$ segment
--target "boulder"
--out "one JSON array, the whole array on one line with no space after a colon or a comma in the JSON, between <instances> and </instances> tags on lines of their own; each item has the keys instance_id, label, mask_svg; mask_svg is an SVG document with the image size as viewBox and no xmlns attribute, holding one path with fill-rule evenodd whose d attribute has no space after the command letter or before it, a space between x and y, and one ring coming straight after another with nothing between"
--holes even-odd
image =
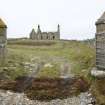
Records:
<instances>
[{"instance_id":1,"label":"boulder","mask_svg":"<svg viewBox=\"0 0 105 105\"><path fill-rule=\"evenodd\" d=\"M103 70L98 70L97 68L93 68L91 71L91 75L98 78L105 78L105 71Z\"/></svg>"}]
</instances>

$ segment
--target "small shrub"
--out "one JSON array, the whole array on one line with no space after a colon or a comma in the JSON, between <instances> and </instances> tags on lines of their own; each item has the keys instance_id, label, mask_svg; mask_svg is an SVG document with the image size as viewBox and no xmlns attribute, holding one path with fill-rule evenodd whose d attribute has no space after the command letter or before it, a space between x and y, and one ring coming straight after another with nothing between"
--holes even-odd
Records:
<instances>
[{"instance_id":1,"label":"small shrub","mask_svg":"<svg viewBox=\"0 0 105 105\"><path fill-rule=\"evenodd\" d=\"M91 89L92 94L93 94L96 99L98 105L105 105L105 79L95 79L92 84Z\"/></svg>"}]
</instances>

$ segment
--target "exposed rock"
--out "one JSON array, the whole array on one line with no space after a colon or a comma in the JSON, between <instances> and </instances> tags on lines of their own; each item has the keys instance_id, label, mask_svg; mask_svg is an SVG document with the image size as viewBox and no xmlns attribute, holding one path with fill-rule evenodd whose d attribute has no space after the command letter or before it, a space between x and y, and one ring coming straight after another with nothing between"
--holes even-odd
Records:
<instances>
[{"instance_id":1,"label":"exposed rock","mask_svg":"<svg viewBox=\"0 0 105 105\"><path fill-rule=\"evenodd\" d=\"M96 105L92 103L91 98L93 97L88 97L88 94L91 94L87 92L83 93L80 94L80 95L76 97L76 96L70 98L64 99L63 100L59 99L52 100L48 102L35 100L29 100L24 93L12 93L14 92L0 90L0 105Z\"/></svg>"},{"instance_id":2,"label":"exposed rock","mask_svg":"<svg viewBox=\"0 0 105 105\"><path fill-rule=\"evenodd\" d=\"M81 103L80 105L95 105L95 98L93 98L92 94L88 92L84 92L86 93L81 93L79 97L80 97Z\"/></svg>"},{"instance_id":3,"label":"exposed rock","mask_svg":"<svg viewBox=\"0 0 105 105\"><path fill-rule=\"evenodd\" d=\"M93 68L91 71L91 75L98 78L105 78L105 71L96 69L97 68Z\"/></svg>"}]
</instances>

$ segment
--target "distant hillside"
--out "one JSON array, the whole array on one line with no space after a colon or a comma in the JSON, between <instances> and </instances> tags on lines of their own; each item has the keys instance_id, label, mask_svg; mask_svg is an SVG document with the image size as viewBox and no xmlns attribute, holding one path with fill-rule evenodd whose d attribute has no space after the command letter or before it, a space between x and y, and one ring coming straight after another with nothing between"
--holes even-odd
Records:
<instances>
[{"instance_id":1,"label":"distant hillside","mask_svg":"<svg viewBox=\"0 0 105 105\"><path fill-rule=\"evenodd\" d=\"M83 42L93 46L95 47L95 38L91 39L83 40Z\"/></svg>"},{"instance_id":2,"label":"distant hillside","mask_svg":"<svg viewBox=\"0 0 105 105\"><path fill-rule=\"evenodd\" d=\"M89 45L94 46L95 46L95 38L91 39L81 40L83 41L75 40L62 40L64 39L60 40L31 40L27 38L23 37L24 38L12 38L8 39L8 44L14 44L27 45L51 45L57 43L55 42L64 41L70 41L79 42L77 41L82 42Z\"/></svg>"}]
</instances>

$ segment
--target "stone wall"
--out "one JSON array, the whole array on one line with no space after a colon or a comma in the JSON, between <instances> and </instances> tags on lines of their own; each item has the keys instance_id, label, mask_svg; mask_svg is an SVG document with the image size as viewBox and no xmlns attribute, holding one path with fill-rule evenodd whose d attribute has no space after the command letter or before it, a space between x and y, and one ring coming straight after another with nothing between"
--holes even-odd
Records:
<instances>
[{"instance_id":1,"label":"stone wall","mask_svg":"<svg viewBox=\"0 0 105 105\"><path fill-rule=\"evenodd\" d=\"M101 68L104 69L105 69L105 33L100 33L102 34L96 34L96 64L97 68L100 68L101 70Z\"/></svg>"},{"instance_id":2,"label":"stone wall","mask_svg":"<svg viewBox=\"0 0 105 105\"><path fill-rule=\"evenodd\" d=\"M100 70L104 70L105 68L105 12L98 20L96 23L96 67Z\"/></svg>"},{"instance_id":3,"label":"stone wall","mask_svg":"<svg viewBox=\"0 0 105 105\"><path fill-rule=\"evenodd\" d=\"M4 22L0 19L0 66L4 66L3 65L5 61L6 55L6 51L7 37L7 27Z\"/></svg>"},{"instance_id":4,"label":"stone wall","mask_svg":"<svg viewBox=\"0 0 105 105\"><path fill-rule=\"evenodd\" d=\"M101 24L97 25L97 31L96 29L97 33L99 33L105 31L105 24Z\"/></svg>"},{"instance_id":5,"label":"stone wall","mask_svg":"<svg viewBox=\"0 0 105 105\"><path fill-rule=\"evenodd\" d=\"M4 44L0 44L0 65L3 65L5 63L6 57L6 45Z\"/></svg>"}]
</instances>

